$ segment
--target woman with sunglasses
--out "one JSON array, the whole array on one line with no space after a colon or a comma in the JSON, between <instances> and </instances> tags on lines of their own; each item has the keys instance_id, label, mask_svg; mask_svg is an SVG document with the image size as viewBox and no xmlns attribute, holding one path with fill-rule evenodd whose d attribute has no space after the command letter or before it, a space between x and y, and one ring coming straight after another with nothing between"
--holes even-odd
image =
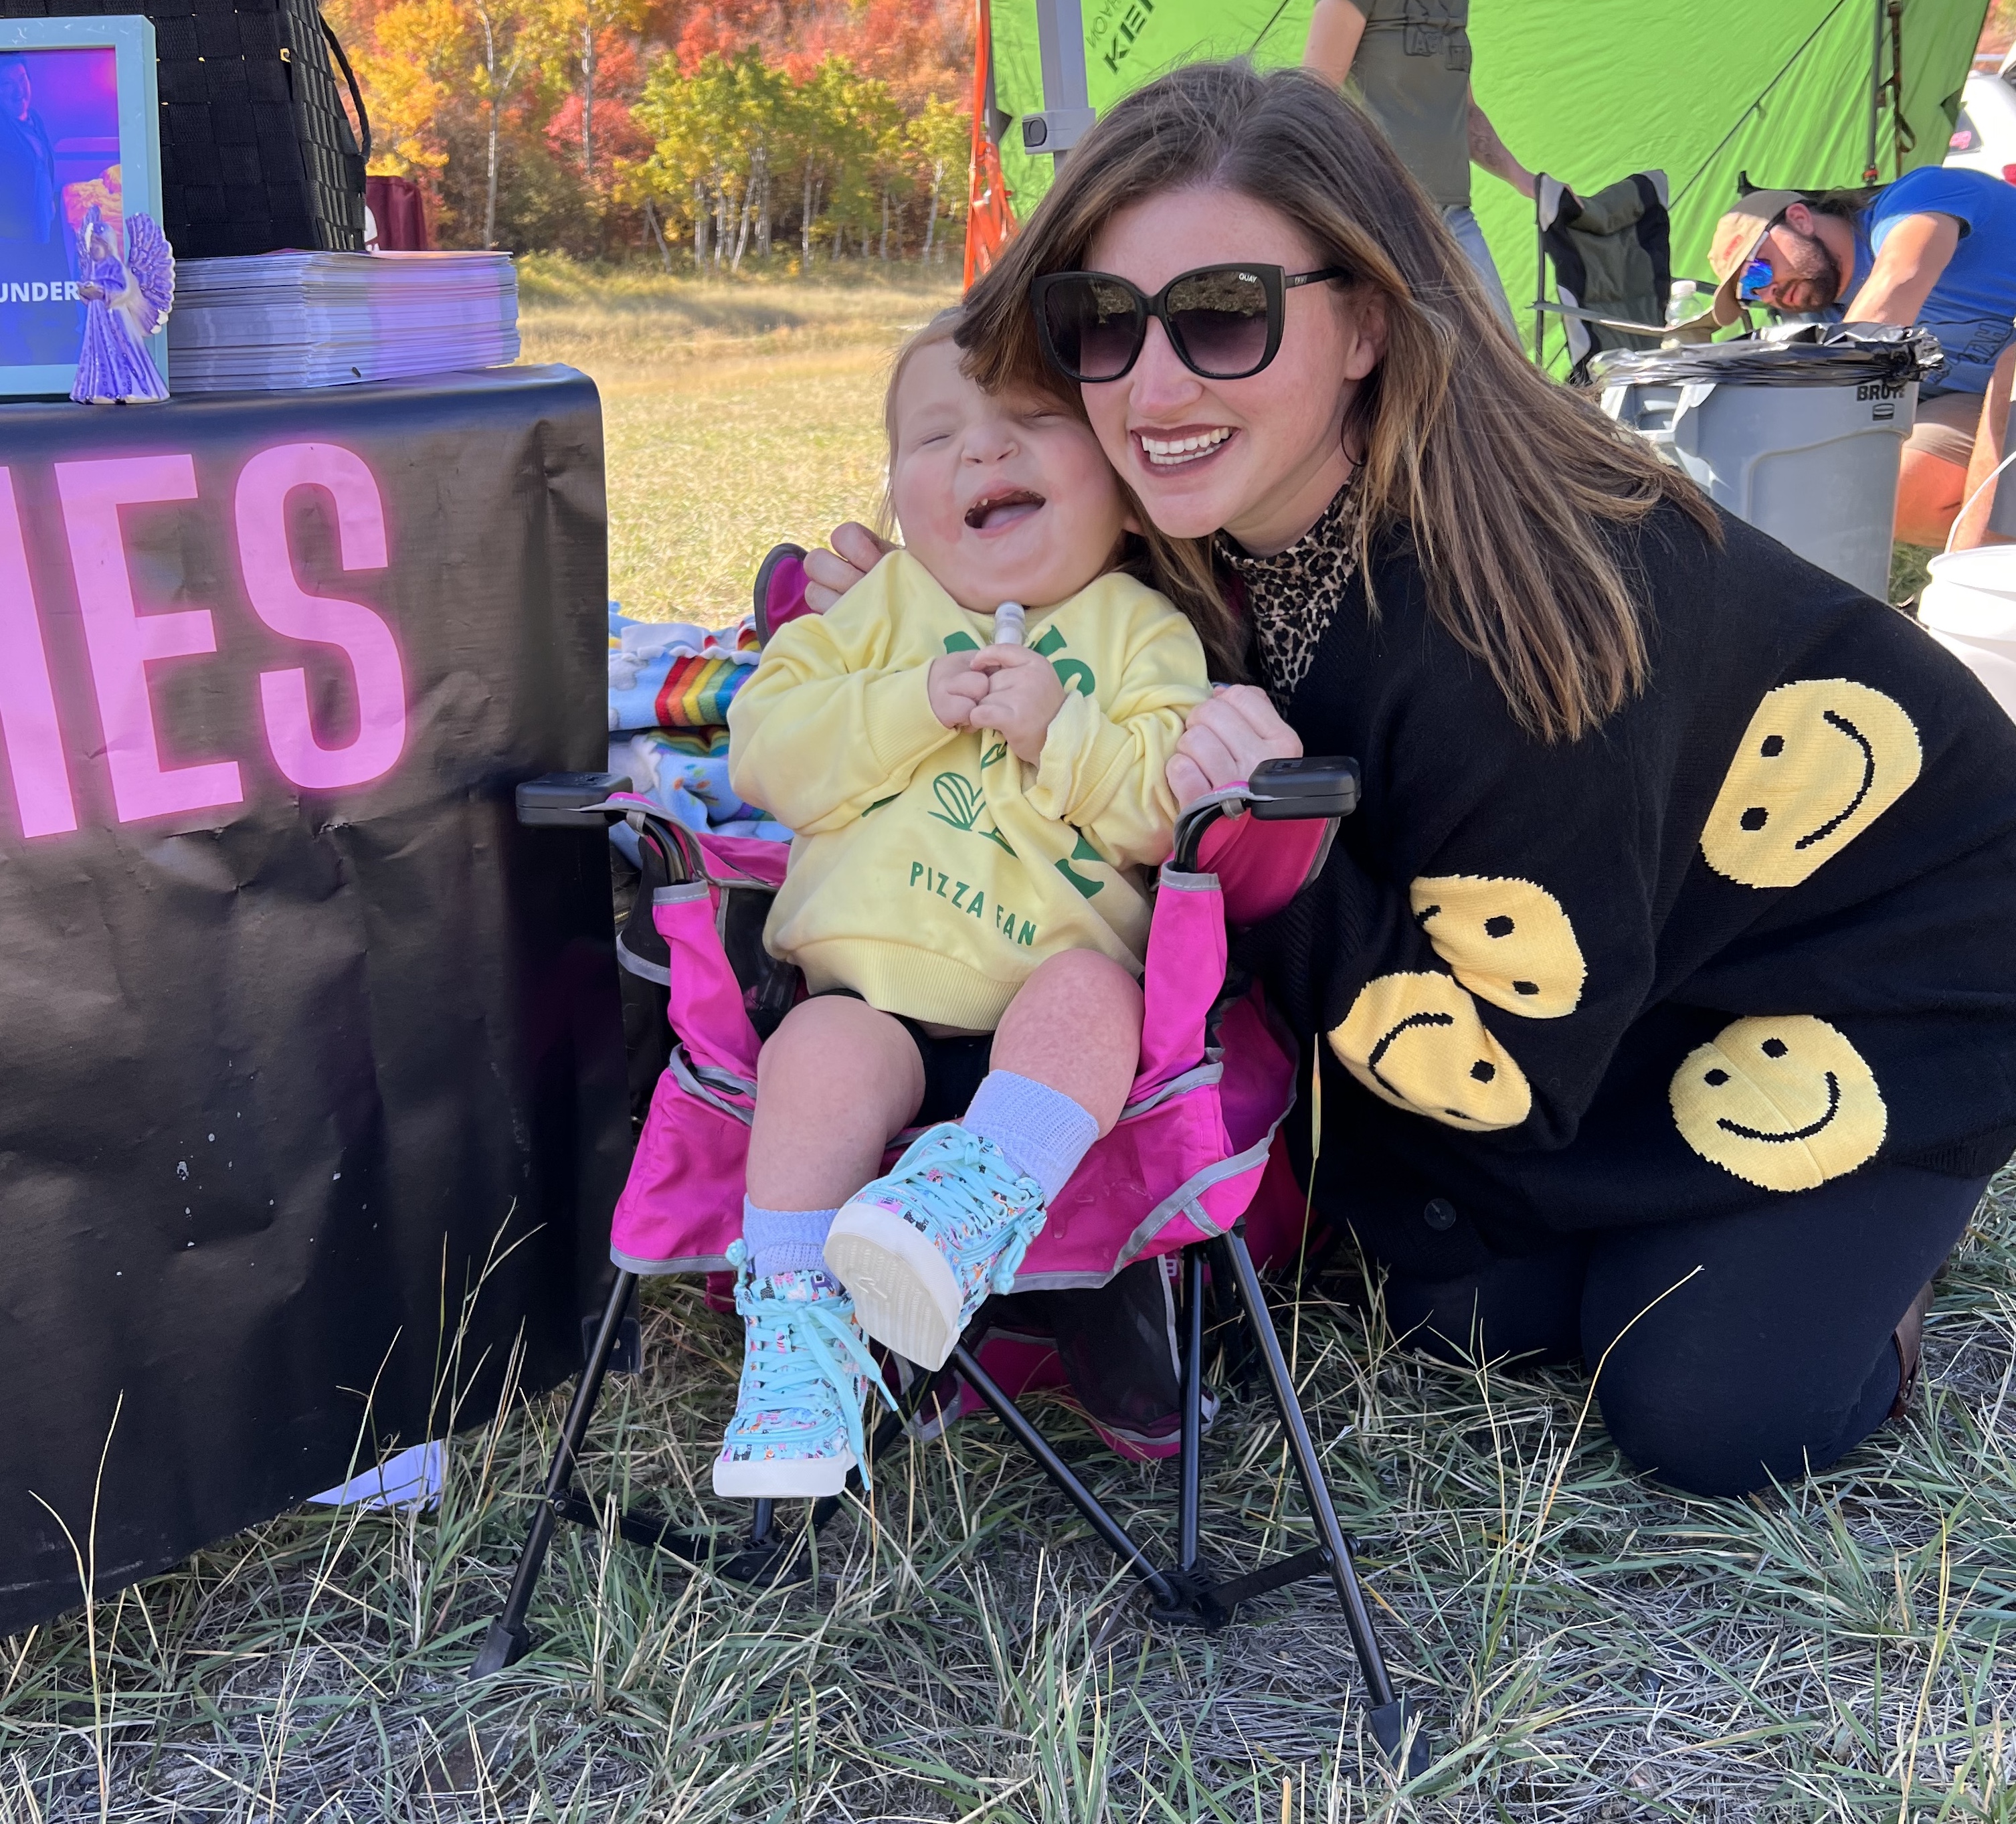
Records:
<instances>
[{"instance_id":1,"label":"woman with sunglasses","mask_svg":"<svg viewBox=\"0 0 2016 1824\"><path fill-rule=\"evenodd\" d=\"M1255 678L1194 711L1170 775L1179 800L1237 780L1275 754L1352 754L1364 767L1364 794L1316 881L1247 947L1324 1075L1315 1207L1367 1257L1395 1329L1442 1356L1584 1360L1615 1441L1642 1468L1689 1491L1733 1494L1831 1463L1903 1405L1931 1278L2016 1141L2016 950L2005 934L2016 866L2016 732L1975 681L1909 623L1717 511L1645 448L1521 360L1427 200L1360 113L1307 75L1229 64L1185 68L1125 98L1083 139L1027 226L970 297L962 344L984 385L1060 371L1144 513L1246 617Z\"/></svg>"}]
</instances>

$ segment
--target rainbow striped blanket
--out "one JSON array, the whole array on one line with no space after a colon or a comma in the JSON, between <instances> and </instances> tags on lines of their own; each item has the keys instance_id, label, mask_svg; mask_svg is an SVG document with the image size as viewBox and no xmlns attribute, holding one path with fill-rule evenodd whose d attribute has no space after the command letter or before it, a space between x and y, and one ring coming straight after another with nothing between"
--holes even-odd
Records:
<instances>
[{"instance_id":1,"label":"rainbow striped blanket","mask_svg":"<svg viewBox=\"0 0 2016 1824\"><path fill-rule=\"evenodd\" d=\"M738 628L718 631L688 624L640 622L624 615L614 603L609 608L609 682L608 728L612 732L659 728L698 729L725 727L729 705L759 658L753 622L746 619Z\"/></svg>"}]
</instances>

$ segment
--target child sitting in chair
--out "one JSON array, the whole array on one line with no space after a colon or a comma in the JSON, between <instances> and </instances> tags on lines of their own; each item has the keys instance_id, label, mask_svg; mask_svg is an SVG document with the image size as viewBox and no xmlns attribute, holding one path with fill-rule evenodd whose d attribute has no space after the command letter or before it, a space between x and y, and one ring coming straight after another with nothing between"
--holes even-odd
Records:
<instances>
[{"instance_id":1,"label":"child sitting in chair","mask_svg":"<svg viewBox=\"0 0 2016 1824\"><path fill-rule=\"evenodd\" d=\"M862 1333L926 1369L941 1366L984 1299L1009 1286L1049 1207L1093 1143L1118 1121L1137 1068L1150 903L1139 872L1166 858L1177 807L1164 776L1190 709L1211 693L1199 633L1170 601L1118 568L1136 520L1089 427L1059 402L1033 394L988 395L959 372L955 310L921 329L899 354L887 394L891 502L906 540L826 615L794 621L776 634L729 712L731 784L797 833L788 872L765 929L766 946L804 972L809 991L761 1051L735 1297L747 1337L737 1407L713 1471L716 1493L736 1497L812 1497L838 1491L864 1453L861 1408L869 1384L883 1389ZM890 1140L913 1123L927 1128L884 1175Z\"/></svg>"}]
</instances>

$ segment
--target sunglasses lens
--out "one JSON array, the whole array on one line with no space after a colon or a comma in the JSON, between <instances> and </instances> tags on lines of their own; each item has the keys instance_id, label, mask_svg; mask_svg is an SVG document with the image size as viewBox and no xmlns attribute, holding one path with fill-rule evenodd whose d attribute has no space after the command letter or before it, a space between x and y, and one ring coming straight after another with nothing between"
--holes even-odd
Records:
<instances>
[{"instance_id":1,"label":"sunglasses lens","mask_svg":"<svg viewBox=\"0 0 2016 1824\"><path fill-rule=\"evenodd\" d=\"M1255 372L1264 362L1269 338L1269 304L1267 290L1258 274L1229 267L1192 275L1173 286L1167 300L1170 322L1182 355L1197 372L1205 377L1237 378Z\"/></svg>"},{"instance_id":2,"label":"sunglasses lens","mask_svg":"<svg viewBox=\"0 0 2016 1824\"><path fill-rule=\"evenodd\" d=\"M1769 261L1759 259L1751 261L1744 268L1738 280L1737 293L1740 299L1748 301L1758 298L1773 285L1775 277L1773 268Z\"/></svg>"},{"instance_id":3,"label":"sunglasses lens","mask_svg":"<svg viewBox=\"0 0 2016 1824\"><path fill-rule=\"evenodd\" d=\"M1073 278L1049 288L1044 299L1045 322L1051 346L1064 369L1074 379L1095 382L1112 379L1124 372L1138 352L1143 339L1143 318L1135 297L1126 287L1097 276Z\"/></svg>"}]
</instances>

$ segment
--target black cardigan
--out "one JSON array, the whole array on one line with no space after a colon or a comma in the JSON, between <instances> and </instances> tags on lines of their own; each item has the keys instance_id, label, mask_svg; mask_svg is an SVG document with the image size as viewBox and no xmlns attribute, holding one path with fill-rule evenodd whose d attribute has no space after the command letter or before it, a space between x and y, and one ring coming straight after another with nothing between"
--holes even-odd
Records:
<instances>
[{"instance_id":1,"label":"black cardigan","mask_svg":"<svg viewBox=\"0 0 2016 1824\"><path fill-rule=\"evenodd\" d=\"M1532 1230L1585 1231L1734 1211L1886 1160L1967 1178L1990 1173L2016 1148L2016 729L1980 684L1915 624L1730 518L1719 549L1678 509L1664 507L1626 538L1625 560L1641 576L1652 658L1647 687L1592 736L1550 746L1521 732L1488 673L1433 621L1406 541L1391 541L1373 567L1377 617L1352 579L1284 711L1311 754L1352 754L1364 768L1364 795L1318 880L1248 944L1276 1006L1326 1061L1319 1200L1400 1266L1454 1274ZM1283 585L1278 559L1242 578L1256 617Z\"/></svg>"}]
</instances>

